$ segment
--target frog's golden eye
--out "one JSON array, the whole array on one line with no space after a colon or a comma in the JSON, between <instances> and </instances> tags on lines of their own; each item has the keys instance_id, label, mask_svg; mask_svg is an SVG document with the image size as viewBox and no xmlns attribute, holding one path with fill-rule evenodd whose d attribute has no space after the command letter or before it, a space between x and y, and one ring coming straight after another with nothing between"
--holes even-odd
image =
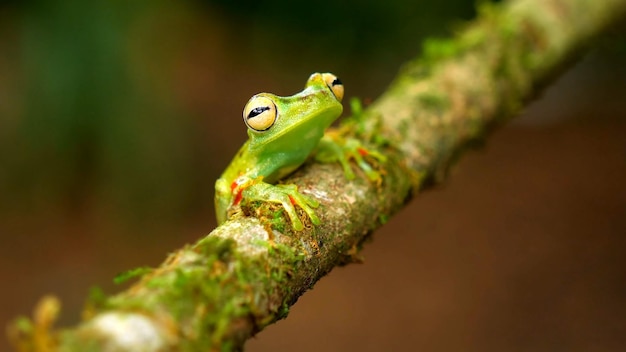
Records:
<instances>
[{"instance_id":1,"label":"frog's golden eye","mask_svg":"<svg viewBox=\"0 0 626 352\"><path fill-rule=\"evenodd\" d=\"M254 96L246 105L243 111L243 118L247 126L253 130L261 132L267 130L275 123L277 116L277 111L276 106L270 98L263 96Z\"/></svg>"},{"instance_id":2,"label":"frog's golden eye","mask_svg":"<svg viewBox=\"0 0 626 352\"><path fill-rule=\"evenodd\" d=\"M337 99L338 101L342 101L344 94L344 88L343 84L339 78L334 75L330 73L324 73L323 72L322 77Z\"/></svg>"}]
</instances>

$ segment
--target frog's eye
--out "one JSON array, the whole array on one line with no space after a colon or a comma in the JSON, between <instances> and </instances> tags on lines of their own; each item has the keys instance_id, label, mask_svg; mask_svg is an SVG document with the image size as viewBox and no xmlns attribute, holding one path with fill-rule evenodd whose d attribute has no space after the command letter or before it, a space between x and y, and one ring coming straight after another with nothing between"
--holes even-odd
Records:
<instances>
[{"instance_id":1,"label":"frog's eye","mask_svg":"<svg viewBox=\"0 0 626 352\"><path fill-rule=\"evenodd\" d=\"M330 73L324 73L323 72L322 77L337 99L337 100L342 101L344 94L344 88L343 84L339 78L334 75Z\"/></svg>"},{"instance_id":2,"label":"frog's eye","mask_svg":"<svg viewBox=\"0 0 626 352\"><path fill-rule=\"evenodd\" d=\"M263 96L255 96L247 103L243 111L243 115L244 121L249 128L259 132L267 130L275 123L277 116L277 112L275 104L270 98Z\"/></svg>"}]
</instances>

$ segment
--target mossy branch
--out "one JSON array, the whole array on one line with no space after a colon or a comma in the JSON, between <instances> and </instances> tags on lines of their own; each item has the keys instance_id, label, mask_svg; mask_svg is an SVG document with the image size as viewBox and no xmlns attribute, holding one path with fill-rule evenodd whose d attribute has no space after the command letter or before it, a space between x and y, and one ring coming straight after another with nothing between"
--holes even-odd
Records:
<instances>
[{"instance_id":1,"label":"mossy branch","mask_svg":"<svg viewBox=\"0 0 626 352\"><path fill-rule=\"evenodd\" d=\"M249 216L239 216L219 227L197 243L176 251L159 267L151 271L140 270L141 279L126 291L109 298L92 300L87 309L85 321L75 328L49 333L50 320L59 307L48 298L40 307L34 324L22 320L11 328L11 337L23 350L106 351L239 350L248 338L287 314L290 306L319 279L337 266L358 260L358 251L371 232L380 226L421 189L444 178L449 167L469 142L483 139L490 128L513 116L547 79L564 67L594 37L600 34L626 13L626 0L519 0L481 7L479 17L453 39L427 41L421 58L407 64L386 92L362 113L363 125L351 132L388 157L385 163L376 165L384 174L382 184L371 183L362 174L354 180L347 181L339 165L309 163L286 181L297 184L301 191L318 199L322 205L316 210L323 224L297 233L291 231L285 216L268 204L248 204L244 209Z\"/></svg>"}]
</instances>

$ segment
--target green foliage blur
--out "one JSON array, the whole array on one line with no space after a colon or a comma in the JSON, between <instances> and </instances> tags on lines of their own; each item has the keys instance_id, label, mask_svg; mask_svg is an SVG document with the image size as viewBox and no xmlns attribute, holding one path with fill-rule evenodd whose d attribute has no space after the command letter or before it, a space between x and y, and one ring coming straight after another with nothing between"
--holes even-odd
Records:
<instances>
[{"instance_id":1,"label":"green foliage blur","mask_svg":"<svg viewBox=\"0 0 626 352\"><path fill-rule=\"evenodd\" d=\"M92 211L110 213L130 221L176 219L197 215L212 217L213 183L245 137L239 114L247 97L259 91L276 89L278 94L295 94L310 72L317 70L337 72L348 84L349 95L377 96L393 76L401 63L418 54L422 38L432 35L446 35L455 24L473 17L474 1L460 0L434 1L318 1L314 2L268 1L117 1L44 0L0 4L0 213L35 212L53 208L79 214Z\"/></svg>"}]
</instances>

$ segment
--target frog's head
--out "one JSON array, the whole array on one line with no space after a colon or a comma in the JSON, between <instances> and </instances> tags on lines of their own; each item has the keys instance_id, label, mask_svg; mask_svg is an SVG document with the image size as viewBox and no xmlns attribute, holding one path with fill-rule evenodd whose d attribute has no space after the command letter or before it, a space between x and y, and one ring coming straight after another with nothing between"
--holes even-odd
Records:
<instances>
[{"instance_id":1,"label":"frog's head","mask_svg":"<svg viewBox=\"0 0 626 352\"><path fill-rule=\"evenodd\" d=\"M312 148L316 145L325 130L338 118L342 111L341 101L344 94L344 87L340 80L334 75L330 73L314 73L309 77L303 91L292 96L282 97L267 93L261 93L252 97L246 105L243 112L243 117L247 126L251 144L262 146L266 149L274 147L278 150L285 149L286 145L290 143L296 147L300 146L305 147L313 143Z\"/></svg>"}]
</instances>

